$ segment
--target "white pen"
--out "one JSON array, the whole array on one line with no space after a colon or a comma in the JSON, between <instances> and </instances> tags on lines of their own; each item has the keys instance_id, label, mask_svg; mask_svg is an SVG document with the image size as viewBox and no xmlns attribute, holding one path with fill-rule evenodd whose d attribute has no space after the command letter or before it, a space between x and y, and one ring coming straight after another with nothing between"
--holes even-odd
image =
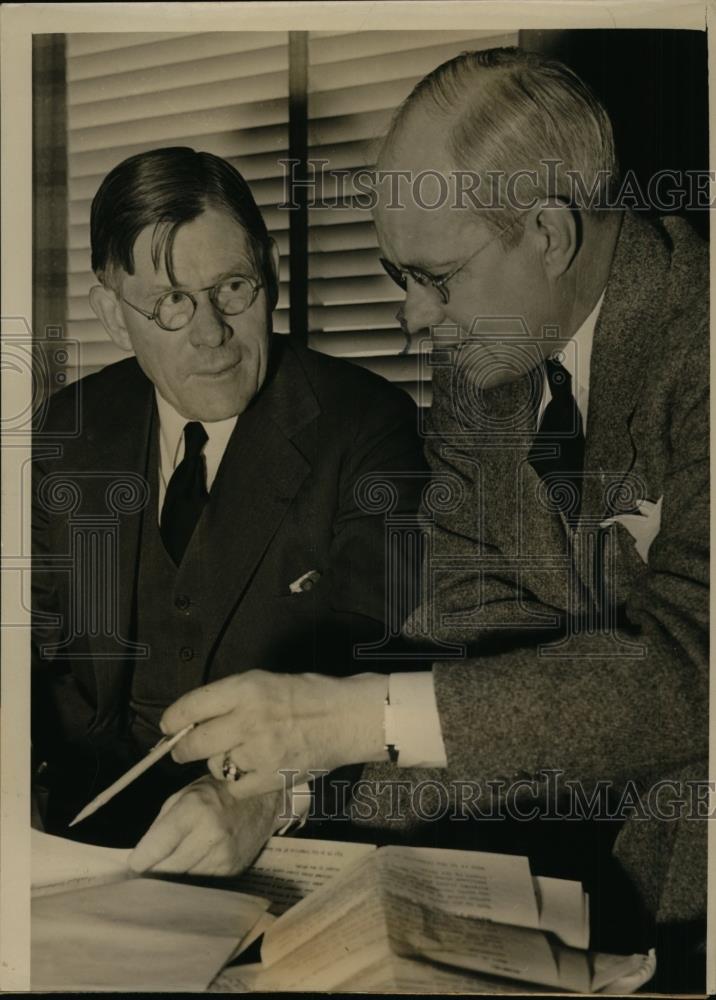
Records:
<instances>
[{"instance_id":1,"label":"white pen","mask_svg":"<svg viewBox=\"0 0 716 1000\"><path fill-rule=\"evenodd\" d=\"M171 750L196 724L192 723L171 737L163 737L147 755L96 797L78 813L69 825L71 827L85 819L97 811Z\"/></svg>"}]
</instances>

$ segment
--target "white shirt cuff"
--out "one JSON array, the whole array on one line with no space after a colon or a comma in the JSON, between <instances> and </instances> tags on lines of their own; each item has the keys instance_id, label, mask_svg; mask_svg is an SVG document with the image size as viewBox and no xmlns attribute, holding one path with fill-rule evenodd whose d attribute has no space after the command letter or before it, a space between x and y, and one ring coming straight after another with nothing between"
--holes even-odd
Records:
<instances>
[{"instance_id":1,"label":"white shirt cuff","mask_svg":"<svg viewBox=\"0 0 716 1000\"><path fill-rule=\"evenodd\" d=\"M386 744L392 744L398 752L398 767L447 767L447 758L441 730L432 674L427 671L391 674L389 678L389 703L386 707Z\"/></svg>"},{"instance_id":2,"label":"white shirt cuff","mask_svg":"<svg viewBox=\"0 0 716 1000\"><path fill-rule=\"evenodd\" d=\"M297 830L303 828L306 823L312 803L313 793L312 788L309 783L304 783L293 787L291 791L291 816L281 827L277 829L275 835L282 836L294 827Z\"/></svg>"}]
</instances>

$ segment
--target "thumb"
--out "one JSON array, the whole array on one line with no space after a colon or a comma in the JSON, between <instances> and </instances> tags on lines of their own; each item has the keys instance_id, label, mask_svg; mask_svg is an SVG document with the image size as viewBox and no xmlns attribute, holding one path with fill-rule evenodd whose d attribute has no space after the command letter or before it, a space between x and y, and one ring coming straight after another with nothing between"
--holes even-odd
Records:
<instances>
[{"instance_id":1,"label":"thumb","mask_svg":"<svg viewBox=\"0 0 716 1000\"><path fill-rule=\"evenodd\" d=\"M128 862L134 872L144 872L170 855L186 834L185 824L182 820L183 810L176 808L185 790L180 790L165 801L157 817L131 853Z\"/></svg>"}]
</instances>

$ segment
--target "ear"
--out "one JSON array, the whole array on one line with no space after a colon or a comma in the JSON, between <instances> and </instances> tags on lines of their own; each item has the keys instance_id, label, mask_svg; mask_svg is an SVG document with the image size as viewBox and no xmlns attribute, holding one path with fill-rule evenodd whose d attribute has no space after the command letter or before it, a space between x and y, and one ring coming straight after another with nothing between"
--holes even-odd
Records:
<instances>
[{"instance_id":1,"label":"ear","mask_svg":"<svg viewBox=\"0 0 716 1000\"><path fill-rule=\"evenodd\" d=\"M280 253L276 241L270 238L270 257L276 280L278 283L279 277Z\"/></svg>"},{"instance_id":2,"label":"ear","mask_svg":"<svg viewBox=\"0 0 716 1000\"><path fill-rule=\"evenodd\" d=\"M123 350L128 351L133 350L130 336L125 325L120 303L116 293L112 290L101 285L95 285L90 289L89 298L90 304L94 312L115 344Z\"/></svg>"},{"instance_id":3,"label":"ear","mask_svg":"<svg viewBox=\"0 0 716 1000\"><path fill-rule=\"evenodd\" d=\"M270 302L271 312L275 309L277 304L279 293L280 269L280 254L276 241L270 238L269 245L269 252L267 255L267 266L271 268L273 279L273 287L275 290L275 294Z\"/></svg>"},{"instance_id":4,"label":"ear","mask_svg":"<svg viewBox=\"0 0 716 1000\"><path fill-rule=\"evenodd\" d=\"M539 238L545 269L550 276L558 278L568 270L579 248L579 230L578 221L572 209L564 202L555 198L544 202L538 208L534 221Z\"/></svg>"}]
</instances>

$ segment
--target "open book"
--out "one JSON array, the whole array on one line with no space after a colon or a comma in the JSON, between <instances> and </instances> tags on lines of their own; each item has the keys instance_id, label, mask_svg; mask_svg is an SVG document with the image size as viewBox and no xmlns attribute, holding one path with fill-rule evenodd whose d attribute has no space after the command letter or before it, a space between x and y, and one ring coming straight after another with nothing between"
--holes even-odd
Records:
<instances>
[{"instance_id":1,"label":"open book","mask_svg":"<svg viewBox=\"0 0 716 1000\"><path fill-rule=\"evenodd\" d=\"M127 866L128 853L65 841L33 831L32 986L33 990L204 990L225 991L326 990L372 992L525 992L519 982L579 991L629 992L646 982L654 972L654 956L608 956L588 952L588 901L578 882L532 876L526 858L479 852L389 847L296 838L273 838L250 871L221 890L132 875ZM263 933L261 965L223 967Z\"/></svg>"},{"instance_id":2,"label":"open book","mask_svg":"<svg viewBox=\"0 0 716 1000\"><path fill-rule=\"evenodd\" d=\"M216 990L239 988L261 991L306 990L425 993L432 992L525 992L523 984L581 992L625 992L634 990L654 974L654 955L613 956L589 952L588 900L579 882L532 876L527 858L499 854L422 848L389 847L373 850L362 845L338 845L359 849L353 863L284 913L264 933L260 966L230 969L213 984ZM264 859L260 888L271 898L270 865ZM306 852L322 842L304 841ZM255 875L250 872L243 886L250 888Z\"/></svg>"}]
</instances>

